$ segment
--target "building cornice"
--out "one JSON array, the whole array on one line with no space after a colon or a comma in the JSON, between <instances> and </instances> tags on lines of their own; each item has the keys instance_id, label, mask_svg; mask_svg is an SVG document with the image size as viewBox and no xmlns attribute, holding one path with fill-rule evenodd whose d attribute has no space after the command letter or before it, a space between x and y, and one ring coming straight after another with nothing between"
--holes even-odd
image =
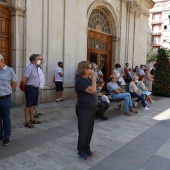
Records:
<instances>
[{"instance_id":1,"label":"building cornice","mask_svg":"<svg viewBox=\"0 0 170 170\"><path fill-rule=\"evenodd\" d=\"M142 2L146 7L150 9L154 7L155 2L152 0L143 0Z\"/></svg>"}]
</instances>

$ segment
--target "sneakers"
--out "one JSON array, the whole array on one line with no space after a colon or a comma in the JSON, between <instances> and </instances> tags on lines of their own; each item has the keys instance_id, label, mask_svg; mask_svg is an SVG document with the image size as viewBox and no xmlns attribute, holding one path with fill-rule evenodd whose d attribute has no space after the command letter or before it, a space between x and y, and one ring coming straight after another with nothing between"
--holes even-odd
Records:
<instances>
[{"instance_id":1,"label":"sneakers","mask_svg":"<svg viewBox=\"0 0 170 170\"><path fill-rule=\"evenodd\" d=\"M130 116L132 115L127 112L124 112L124 115L129 116Z\"/></svg>"},{"instance_id":2,"label":"sneakers","mask_svg":"<svg viewBox=\"0 0 170 170\"><path fill-rule=\"evenodd\" d=\"M149 104L146 100L145 103L146 105L150 105Z\"/></svg>"},{"instance_id":3,"label":"sneakers","mask_svg":"<svg viewBox=\"0 0 170 170\"><path fill-rule=\"evenodd\" d=\"M152 103L156 103L157 102L153 100L149 101Z\"/></svg>"},{"instance_id":4,"label":"sneakers","mask_svg":"<svg viewBox=\"0 0 170 170\"><path fill-rule=\"evenodd\" d=\"M143 111L144 110L145 111L149 111L150 109L148 107L144 107Z\"/></svg>"},{"instance_id":5,"label":"sneakers","mask_svg":"<svg viewBox=\"0 0 170 170\"><path fill-rule=\"evenodd\" d=\"M3 146L8 146L10 142L10 140L8 139L4 139L3 142Z\"/></svg>"},{"instance_id":6,"label":"sneakers","mask_svg":"<svg viewBox=\"0 0 170 170\"><path fill-rule=\"evenodd\" d=\"M57 99L56 98L56 102L60 102L65 101L61 98Z\"/></svg>"}]
</instances>

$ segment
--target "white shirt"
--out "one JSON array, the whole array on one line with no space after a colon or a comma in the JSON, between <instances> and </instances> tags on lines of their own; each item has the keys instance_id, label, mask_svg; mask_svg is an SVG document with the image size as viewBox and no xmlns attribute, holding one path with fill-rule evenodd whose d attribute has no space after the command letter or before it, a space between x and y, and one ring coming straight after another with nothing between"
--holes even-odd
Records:
<instances>
[{"instance_id":1,"label":"white shirt","mask_svg":"<svg viewBox=\"0 0 170 170\"><path fill-rule=\"evenodd\" d=\"M39 66L38 68L38 73L40 81L40 88L44 88L45 82L45 77L43 72L41 68Z\"/></svg>"},{"instance_id":2,"label":"white shirt","mask_svg":"<svg viewBox=\"0 0 170 170\"><path fill-rule=\"evenodd\" d=\"M115 72L117 77L121 77L120 76L120 72L119 71L115 69L114 71L113 69L113 74ZM119 81L119 78L118 79L115 81Z\"/></svg>"},{"instance_id":3,"label":"white shirt","mask_svg":"<svg viewBox=\"0 0 170 170\"><path fill-rule=\"evenodd\" d=\"M131 81L129 85L129 90L130 92L134 92L132 87L136 88L135 89L135 91L137 91L137 87L135 83Z\"/></svg>"},{"instance_id":4,"label":"white shirt","mask_svg":"<svg viewBox=\"0 0 170 170\"><path fill-rule=\"evenodd\" d=\"M63 77L60 76L59 73L63 73L62 68L58 67L57 68L55 74L55 81L63 82L61 81L63 81Z\"/></svg>"}]
</instances>

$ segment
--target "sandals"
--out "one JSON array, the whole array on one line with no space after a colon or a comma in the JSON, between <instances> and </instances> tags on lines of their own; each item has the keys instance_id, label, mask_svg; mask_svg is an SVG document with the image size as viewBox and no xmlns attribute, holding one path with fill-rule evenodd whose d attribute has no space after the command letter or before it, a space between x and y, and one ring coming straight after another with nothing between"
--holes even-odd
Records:
<instances>
[{"instance_id":1,"label":"sandals","mask_svg":"<svg viewBox=\"0 0 170 170\"><path fill-rule=\"evenodd\" d=\"M77 153L79 158L85 160L91 160L90 156L86 154Z\"/></svg>"},{"instance_id":2,"label":"sandals","mask_svg":"<svg viewBox=\"0 0 170 170\"><path fill-rule=\"evenodd\" d=\"M139 112L137 111L132 107L130 110L130 112L137 113Z\"/></svg>"},{"instance_id":3,"label":"sandals","mask_svg":"<svg viewBox=\"0 0 170 170\"><path fill-rule=\"evenodd\" d=\"M30 120L30 123L33 124L41 124L43 122L33 119L35 120Z\"/></svg>"},{"instance_id":4,"label":"sandals","mask_svg":"<svg viewBox=\"0 0 170 170\"><path fill-rule=\"evenodd\" d=\"M94 152L90 151L88 151L87 154L89 157L94 157L95 156Z\"/></svg>"},{"instance_id":5,"label":"sandals","mask_svg":"<svg viewBox=\"0 0 170 170\"><path fill-rule=\"evenodd\" d=\"M27 124L26 121L24 126L28 128L35 128L33 124L29 122Z\"/></svg>"}]
</instances>

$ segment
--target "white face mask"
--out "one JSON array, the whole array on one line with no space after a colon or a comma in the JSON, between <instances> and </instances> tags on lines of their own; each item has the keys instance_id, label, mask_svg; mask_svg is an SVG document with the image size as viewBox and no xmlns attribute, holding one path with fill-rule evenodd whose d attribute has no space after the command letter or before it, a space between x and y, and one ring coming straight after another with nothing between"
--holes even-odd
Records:
<instances>
[{"instance_id":1,"label":"white face mask","mask_svg":"<svg viewBox=\"0 0 170 170\"><path fill-rule=\"evenodd\" d=\"M37 65L40 65L41 64L41 60L38 60L37 63Z\"/></svg>"},{"instance_id":2,"label":"white face mask","mask_svg":"<svg viewBox=\"0 0 170 170\"><path fill-rule=\"evenodd\" d=\"M136 80L136 84L138 81L139 80Z\"/></svg>"}]
</instances>

